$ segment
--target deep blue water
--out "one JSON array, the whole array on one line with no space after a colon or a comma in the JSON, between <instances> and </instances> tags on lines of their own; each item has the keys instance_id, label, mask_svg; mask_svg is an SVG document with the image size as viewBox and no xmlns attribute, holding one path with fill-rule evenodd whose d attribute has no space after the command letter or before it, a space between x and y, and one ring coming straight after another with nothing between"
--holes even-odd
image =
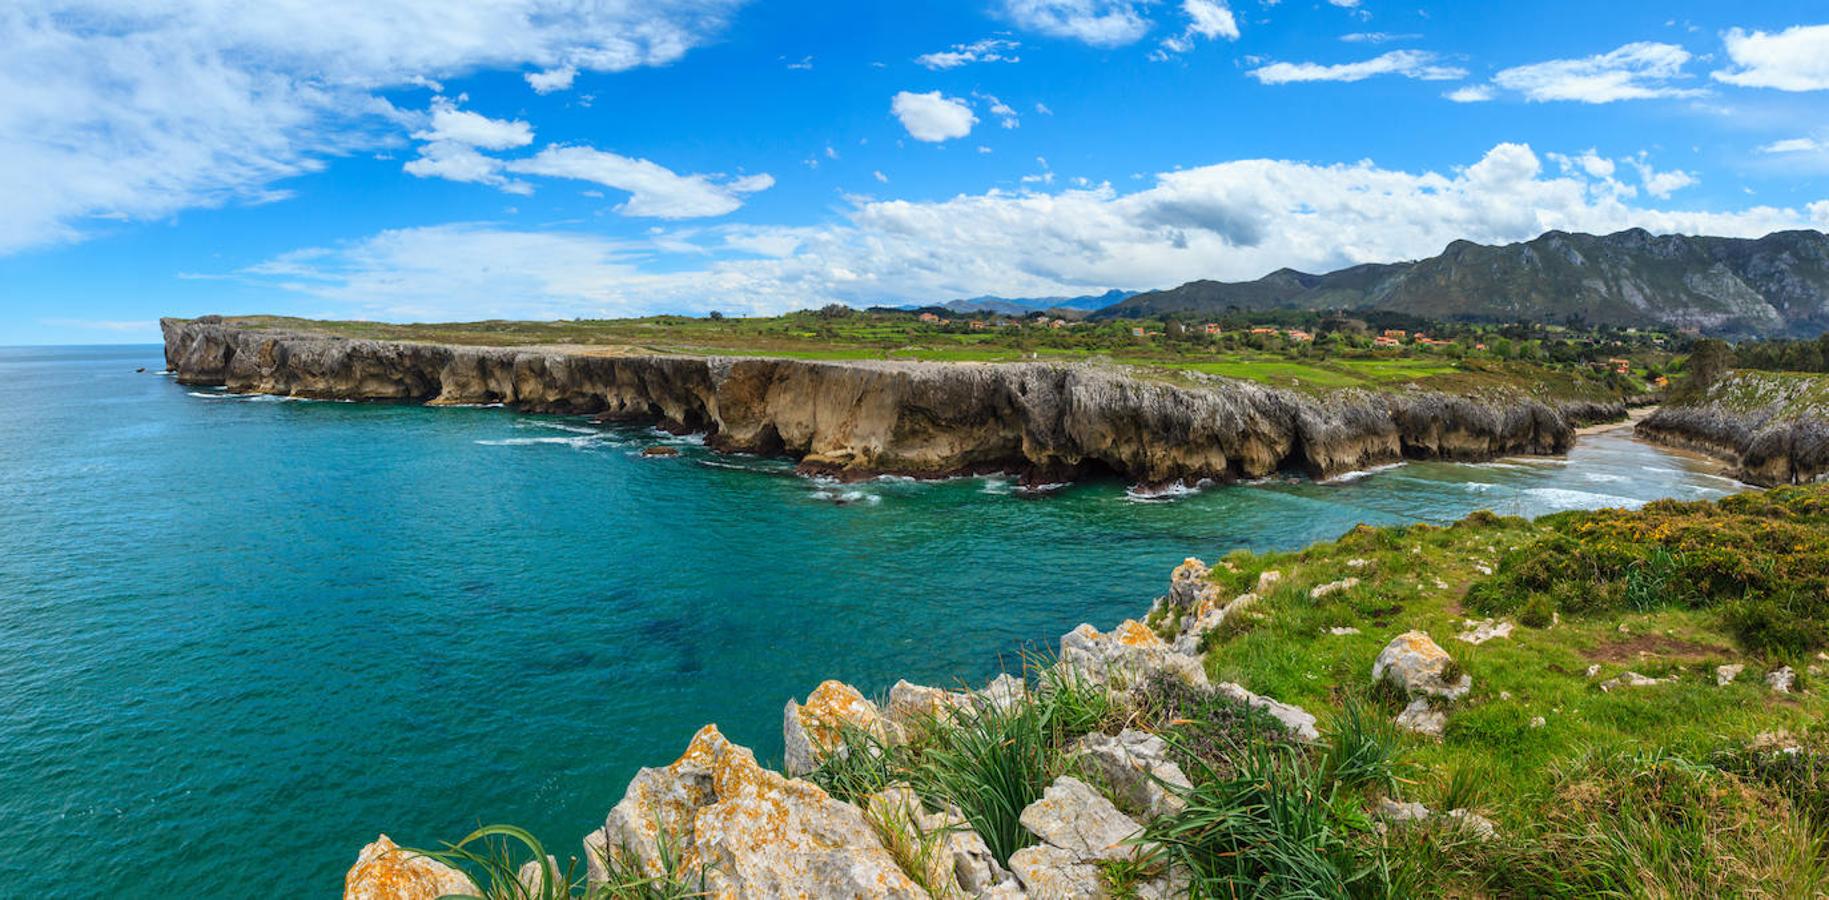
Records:
<instances>
[{"instance_id":1,"label":"deep blue water","mask_svg":"<svg viewBox=\"0 0 1829 900\"><path fill-rule=\"evenodd\" d=\"M491 821L525 824L565 854L604 816L637 766L672 761L695 728L710 720L766 758L779 757L781 704L831 676L879 692L899 677L944 684L986 678L1025 644L1048 643L1083 620L1106 626L1142 612L1180 559L1241 548L1289 548L1337 535L1358 522L1449 521L1481 506L1519 514L1674 497L1716 496L1735 487L1691 462L1615 435L1588 439L1565 461L1406 465L1342 483L1235 486L1143 503L1112 481L1025 497L998 479L832 486L798 479L784 462L712 455L687 440L503 410L274 401L179 386L163 375L159 348L0 348L0 847L0 896L334 897L358 849L383 829L402 843L428 845ZM675 443L678 458L639 458L642 446Z\"/></svg>"}]
</instances>

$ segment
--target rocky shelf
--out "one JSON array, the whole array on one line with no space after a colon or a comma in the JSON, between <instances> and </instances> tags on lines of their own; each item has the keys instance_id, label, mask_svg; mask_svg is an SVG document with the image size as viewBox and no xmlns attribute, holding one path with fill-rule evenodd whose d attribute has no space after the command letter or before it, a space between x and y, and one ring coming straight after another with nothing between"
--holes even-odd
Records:
<instances>
[{"instance_id":1,"label":"rocky shelf","mask_svg":"<svg viewBox=\"0 0 1829 900\"><path fill-rule=\"evenodd\" d=\"M1662 407L1635 427L1635 434L1647 440L1703 453L1733 463L1735 477L1762 486L1808 483L1829 477L1829 377L1787 373L1740 371L1723 376L1699 396Z\"/></svg>"},{"instance_id":2,"label":"rocky shelf","mask_svg":"<svg viewBox=\"0 0 1829 900\"><path fill-rule=\"evenodd\" d=\"M183 383L224 386L231 391L331 399L408 401L439 405L503 403L526 411L597 415L601 420L648 420L670 430L705 433L713 449L793 457L806 472L856 479L891 474L931 477L1006 471L1040 483L1109 473L1147 485L1263 477L1281 471L1300 471L1318 478L1407 459L1483 460L1505 455L1566 453L1580 424L1621 418L1624 405L1581 401L1551 402L1519 394L1457 395L1419 390L1380 392L1345 390L1314 396L1218 377L1175 383L1108 366L1028 363L831 362L752 357L617 355L566 348L495 348L355 339L316 333L245 328L208 315L194 320L162 319L167 363Z\"/></svg>"}]
</instances>

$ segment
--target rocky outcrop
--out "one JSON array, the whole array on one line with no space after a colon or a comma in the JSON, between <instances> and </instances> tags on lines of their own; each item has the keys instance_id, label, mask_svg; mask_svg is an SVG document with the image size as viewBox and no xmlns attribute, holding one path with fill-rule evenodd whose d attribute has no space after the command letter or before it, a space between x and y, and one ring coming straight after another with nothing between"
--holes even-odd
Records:
<instances>
[{"instance_id":1,"label":"rocky outcrop","mask_svg":"<svg viewBox=\"0 0 1829 900\"><path fill-rule=\"evenodd\" d=\"M1372 678L1374 682L1386 681L1411 698L1431 697L1452 701L1466 695L1472 688L1472 677L1462 673L1449 655L1424 632L1412 630L1393 638L1380 653L1374 663Z\"/></svg>"},{"instance_id":2,"label":"rocky outcrop","mask_svg":"<svg viewBox=\"0 0 1829 900\"><path fill-rule=\"evenodd\" d=\"M344 900L438 900L445 897L466 897L479 895L474 885L457 869L443 862L400 848L383 833L360 851L356 864L346 873Z\"/></svg>"},{"instance_id":3,"label":"rocky outcrop","mask_svg":"<svg viewBox=\"0 0 1829 900\"><path fill-rule=\"evenodd\" d=\"M804 705L790 699L784 711L784 769L789 776L796 777L813 772L830 754L846 752L845 741L852 732L865 740L883 744L894 741L893 727L876 706L853 687L832 679L820 684L808 697Z\"/></svg>"},{"instance_id":4,"label":"rocky outcrop","mask_svg":"<svg viewBox=\"0 0 1829 900\"><path fill-rule=\"evenodd\" d=\"M1734 477L1761 486L1807 483L1829 478L1829 377L1741 371L1722 376L1700 395L1665 405L1636 425L1634 433L1646 440L1710 455L1734 464Z\"/></svg>"},{"instance_id":5,"label":"rocky outcrop","mask_svg":"<svg viewBox=\"0 0 1829 900\"><path fill-rule=\"evenodd\" d=\"M1000 470L1049 481L1109 472L1146 484L1251 478L1293 468L1321 477L1407 458L1484 459L1506 454L1555 454L1568 450L1578 421L1623 414L1623 408L1577 404L1557 406L1523 396L1470 397L1415 390L1380 393L1350 390L1316 396L1201 375L1173 384L1119 368L1045 363L975 364L618 355L586 349L480 347L381 341L245 327L208 316L193 320L163 319L167 363L182 383L226 386L230 391L331 399L407 401L443 405L501 403L527 410L649 421L673 430L704 433L714 449L795 457L806 471L853 478L889 473L931 477Z\"/></svg>"}]
</instances>

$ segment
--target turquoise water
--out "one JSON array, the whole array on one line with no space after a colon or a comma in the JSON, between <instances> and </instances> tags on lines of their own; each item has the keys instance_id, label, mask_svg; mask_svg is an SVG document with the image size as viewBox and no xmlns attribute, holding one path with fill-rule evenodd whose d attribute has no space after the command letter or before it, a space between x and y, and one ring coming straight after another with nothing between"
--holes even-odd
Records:
<instances>
[{"instance_id":1,"label":"turquoise water","mask_svg":"<svg viewBox=\"0 0 1829 900\"><path fill-rule=\"evenodd\" d=\"M780 706L830 676L879 692L901 677L935 683L985 679L1025 643L1049 642L1083 620L1106 626L1142 612L1180 559L1238 548L1289 548L1337 535L1357 522L1449 521L1481 506L1524 514L1667 497L1712 497L1735 488L1683 459L1614 435L1586 439L1567 460L1482 465L1410 464L1336 484L1237 485L1176 498L1134 498L1113 481L1026 496L1001 479L824 485L795 477L786 462L712 455L687 440L509 411L278 401L183 387L164 377L157 347L0 349L0 841L0 896L335 897L356 851L382 829L405 844L455 838L482 821L526 824L565 852L602 819L638 765L671 762L696 727L711 720L764 757L780 757ZM641 459L639 449L662 441L681 447L678 458Z\"/></svg>"}]
</instances>

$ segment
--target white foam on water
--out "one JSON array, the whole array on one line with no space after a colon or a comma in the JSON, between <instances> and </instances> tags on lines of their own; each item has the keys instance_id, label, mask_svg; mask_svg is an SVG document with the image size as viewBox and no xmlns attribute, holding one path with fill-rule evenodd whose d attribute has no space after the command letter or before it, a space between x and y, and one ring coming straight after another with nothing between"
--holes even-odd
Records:
<instances>
[{"instance_id":1,"label":"white foam on water","mask_svg":"<svg viewBox=\"0 0 1829 900\"><path fill-rule=\"evenodd\" d=\"M1623 482L1628 480L1625 476L1611 473L1592 472L1584 473L1584 480L1591 482L1600 483Z\"/></svg>"},{"instance_id":2,"label":"white foam on water","mask_svg":"<svg viewBox=\"0 0 1829 900\"><path fill-rule=\"evenodd\" d=\"M609 441L598 433L566 437L553 436L545 437L515 438L484 440L477 440L472 443L483 446L524 446L547 445L566 446L578 449L586 449L599 446L622 446L614 442Z\"/></svg>"},{"instance_id":3,"label":"white foam on water","mask_svg":"<svg viewBox=\"0 0 1829 900\"><path fill-rule=\"evenodd\" d=\"M1005 478L992 476L983 478L983 485L978 493L996 496L1004 496L1012 493L1012 484Z\"/></svg>"},{"instance_id":4,"label":"white foam on water","mask_svg":"<svg viewBox=\"0 0 1829 900\"><path fill-rule=\"evenodd\" d=\"M810 495L812 499L834 503L838 505L849 505L859 503L873 505L881 503L881 497L861 490L853 489L841 490L833 488L825 488L813 491Z\"/></svg>"},{"instance_id":5,"label":"white foam on water","mask_svg":"<svg viewBox=\"0 0 1829 900\"><path fill-rule=\"evenodd\" d=\"M192 391L186 395L197 398L213 400L236 399L235 395L229 395L217 393L212 393Z\"/></svg>"},{"instance_id":6,"label":"white foam on water","mask_svg":"<svg viewBox=\"0 0 1829 900\"><path fill-rule=\"evenodd\" d=\"M1125 499L1129 502L1140 503L1169 503L1197 494L1212 483L1209 479L1203 479L1191 486L1181 482L1174 482L1158 488L1149 488L1134 484L1127 487Z\"/></svg>"},{"instance_id":7,"label":"white foam on water","mask_svg":"<svg viewBox=\"0 0 1829 900\"><path fill-rule=\"evenodd\" d=\"M1366 469L1348 471L1320 481L1321 484L1333 484L1348 483L1362 479L1378 473L1393 470L1403 466L1407 463L1399 462L1375 466Z\"/></svg>"},{"instance_id":8,"label":"white foam on water","mask_svg":"<svg viewBox=\"0 0 1829 900\"><path fill-rule=\"evenodd\" d=\"M1540 488L1526 488L1523 493L1537 499L1555 510L1590 509L1617 507L1632 509L1643 505L1645 501L1627 497L1559 488Z\"/></svg>"},{"instance_id":9,"label":"white foam on water","mask_svg":"<svg viewBox=\"0 0 1829 900\"><path fill-rule=\"evenodd\" d=\"M1526 467L1518 464L1505 462L1494 462L1470 463L1466 465L1477 468L1488 468L1514 470L1519 470Z\"/></svg>"}]
</instances>

